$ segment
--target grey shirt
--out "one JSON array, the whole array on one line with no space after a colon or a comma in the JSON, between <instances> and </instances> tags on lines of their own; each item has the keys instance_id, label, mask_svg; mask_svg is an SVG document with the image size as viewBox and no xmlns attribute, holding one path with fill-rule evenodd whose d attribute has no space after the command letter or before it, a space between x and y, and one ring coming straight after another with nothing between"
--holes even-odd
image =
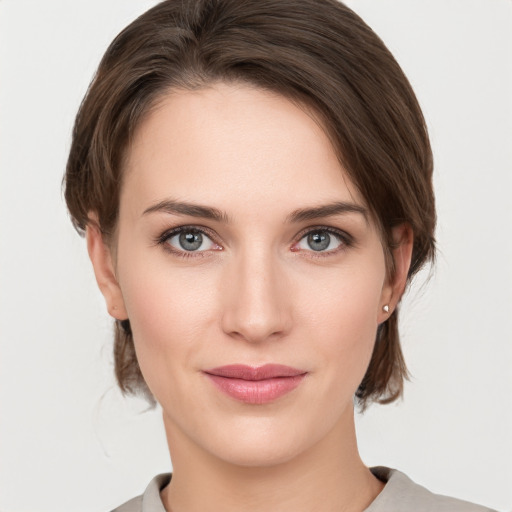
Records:
<instances>
[{"instance_id":1,"label":"grey shirt","mask_svg":"<svg viewBox=\"0 0 512 512\"><path fill-rule=\"evenodd\" d=\"M404 474L396 470L383 467L375 467L370 469L374 475L386 484L383 490L364 512L495 512L491 509L453 498L432 493L425 488L415 483ZM166 512L160 497L160 491L170 482L171 474L162 474L157 476L150 482L143 495L137 497L116 508L113 512Z\"/></svg>"}]
</instances>

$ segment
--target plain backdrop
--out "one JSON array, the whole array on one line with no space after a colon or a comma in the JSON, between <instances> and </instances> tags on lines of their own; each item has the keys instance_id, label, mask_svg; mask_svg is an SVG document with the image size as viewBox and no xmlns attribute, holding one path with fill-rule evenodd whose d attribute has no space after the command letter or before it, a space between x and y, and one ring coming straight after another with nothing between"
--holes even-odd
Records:
<instances>
[{"instance_id":1,"label":"plain backdrop","mask_svg":"<svg viewBox=\"0 0 512 512\"><path fill-rule=\"evenodd\" d=\"M94 281L83 240L72 230L62 198L61 185L74 115L101 56L112 38L132 19L157 2L145 0L0 0L0 511L5 512L45 512L106 511L142 491L154 474L171 470L159 410L148 411L143 400L121 398L112 377L111 324ZM360 448L366 464L395 466L433 491L483 503L503 511L512 511L512 28L511 0L353 0L348 2L387 43L413 84L427 119L435 154L435 178L439 215L439 259L432 278L427 284L424 273L404 300L402 321L404 351L413 377L401 403L374 407L357 419Z\"/></svg>"}]
</instances>

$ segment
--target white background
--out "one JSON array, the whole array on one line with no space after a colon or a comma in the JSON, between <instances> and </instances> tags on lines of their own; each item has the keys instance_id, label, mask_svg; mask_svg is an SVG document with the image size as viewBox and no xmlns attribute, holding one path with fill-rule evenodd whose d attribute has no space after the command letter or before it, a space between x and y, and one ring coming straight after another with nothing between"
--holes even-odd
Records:
<instances>
[{"instance_id":1,"label":"white background","mask_svg":"<svg viewBox=\"0 0 512 512\"><path fill-rule=\"evenodd\" d=\"M71 229L60 190L74 114L105 48L121 28L155 2L148 0L0 0L0 511L5 512L106 511L142 491L154 474L171 469L158 410L146 412L142 400L121 398L112 378L111 327L86 256L84 241ZM394 53L414 86L430 127L436 162L435 180L439 214L439 259L433 279L408 295L403 308L403 343L413 380L407 386L403 403L373 407L358 421L360 449L366 464L395 466L434 491L486 504L501 510L512 510L512 7L511 0L353 0L348 3L374 28Z\"/></svg>"}]
</instances>

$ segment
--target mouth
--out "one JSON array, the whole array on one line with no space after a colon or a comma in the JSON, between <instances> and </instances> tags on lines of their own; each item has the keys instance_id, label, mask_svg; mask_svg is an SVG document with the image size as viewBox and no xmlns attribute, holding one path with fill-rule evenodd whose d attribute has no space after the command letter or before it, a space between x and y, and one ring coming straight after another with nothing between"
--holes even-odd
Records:
<instances>
[{"instance_id":1,"label":"mouth","mask_svg":"<svg viewBox=\"0 0 512 512\"><path fill-rule=\"evenodd\" d=\"M212 368L203 372L220 391L234 399L249 404L259 405L272 402L285 395L297 388L308 372L288 366L273 364L269 364L258 367L254 367L243 365L231 365Z\"/></svg>"}]
</instances>

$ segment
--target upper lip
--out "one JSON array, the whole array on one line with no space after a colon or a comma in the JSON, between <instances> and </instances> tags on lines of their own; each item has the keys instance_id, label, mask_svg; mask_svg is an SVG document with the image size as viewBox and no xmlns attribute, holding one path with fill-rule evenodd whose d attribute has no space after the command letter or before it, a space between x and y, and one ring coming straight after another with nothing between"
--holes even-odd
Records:
<instances>
[{"instance_id":1,"label":"upper lip","mask_svg":"<svg viewBox=\"0 0 512 512\"><path fill-rule=\"evenodd\" d=\"M233 364L205 370L205 373L226 378L238 379L252 381L256 381L282 377L294 377L308 373L303 370L284 365L276 364L266 364L262 366L256 367L238 364Z\"/></svg>"}]
</instances>

